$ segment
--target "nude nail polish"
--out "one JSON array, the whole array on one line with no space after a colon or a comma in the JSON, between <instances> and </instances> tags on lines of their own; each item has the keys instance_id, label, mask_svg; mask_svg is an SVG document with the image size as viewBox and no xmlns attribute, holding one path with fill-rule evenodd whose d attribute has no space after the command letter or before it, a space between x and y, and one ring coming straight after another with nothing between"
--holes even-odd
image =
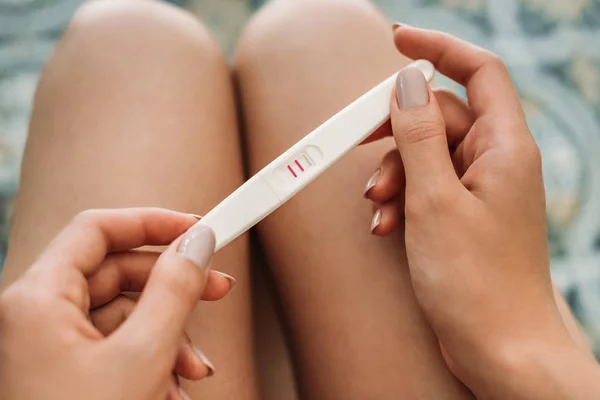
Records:
<instances>
[{"instance_id":1,"label":"nude nail polish","mask_svg":"<svg viewBox=\"0 0 600 400\"><path fill-rule=\"evenodd\" d=\"M372 233L373 233L376 228L380 225L382 216L382 213L380 209L378 209L375 213L372 220L370 229Z\"/></svg>"},{"instance_id":2,"label":"nude nail polish","mask_svg":"<svg viewBox=\"0 0 600 400\"><path fill-rule=\"evenodd\" d=\"M229 275L219 271L213 271L213 273L215 273L228 280L230 285L229 288L229 292L231 292L235 289L237 282L235 278Z\"/></svg>"},{"instance_id":3,"label":"nude nail polish","mask_svg":"<svg viewBox=\"0 0 600 400\"><path fill-rule=\"evenodd\" d=\"M183 256L194 263L198 267L202 269L208 270L210 261L214 253L215 247L215 237L213 231L208 227L200 225L195 225L186 233L179 245L178 252Z\"/></svg>"},{"instance_id":4,"label":"nude nail polish","mask_svg":"<svg viewBox=\"0 0 600 400\"><path fill-rule=\"evenodd\" d=\"M369 191L374 187L375 187L378 181L381 176L381 170L380 168L375 171L375 172L370 178L365 187L364 192L363 192L365 197L367 197Z\"/></svg>"},{"instance_id":5,"label":"nude nail polish","mask_svg":"<svg viewBox=\"0 0 600 400\"><path fill-rule=\"evenodd\" d=\"M404 110L409 109L423 107L429 103L429 93L426 79L423 73L419 68L413 67L408 67L401 70L398 75L396 82L396 88L398 104L399 108Z\"/></svg>"},{"instance_id":6,"label":"nude nail polish","mask_svg":"<svg viewBox=\"0 0 600 400\"><path fill-rule=\"evenodd\" d=\"M215 368L211 361L207 358L201 350L194 346L193 345L193 350L196 355L204 365L208 368L208 372L207 377L209 377L213 376L215 372Z\"/></svg>"},{"instance_id":7,"label":"nude nail polish","mask_svg":"<svg viewBox=\"0 0 600 400\"><path fill-rule=\"evenodd\" d=\"M400 22L396 22L392 24L392 31L395 32L397 32L395 31L403 25L404 24L398 23Z\"/></svg>"}]
</instances>

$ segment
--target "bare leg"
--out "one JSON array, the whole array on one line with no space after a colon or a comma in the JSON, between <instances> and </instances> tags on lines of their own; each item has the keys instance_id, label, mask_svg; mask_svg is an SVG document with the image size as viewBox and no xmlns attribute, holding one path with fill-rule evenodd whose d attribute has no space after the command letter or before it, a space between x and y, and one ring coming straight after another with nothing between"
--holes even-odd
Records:
<instances>
[{"instance_id":1,"label":"bare leg","mask_svg":"<svg viewBox=\"0 0 600 400\"><path fill-rule=\"evenodd\" d=\"M394 146L390 141L384 141L357 149L259 226L258 230L273 271L289 326L302 396L308 399L449 399L470 398L469 394L448 371L440 353L437 340L424 319L416 302L407 269L402 237L398 235L388 240L372 237L369 230L372 213L370 204L362 198L363 187L385 153ZM255 172L320 123L405 64L406 60L397 54L392 43L391 27L369 2L362 0L273 0L250 23L240 41L235 69L240 83L251 169Z\"/></svg>"},{"instance_id":2,"label":"bare leg","mask_svg":"<svg viewBox=\"0 0 600 400\"><path fill-rule=\"evenodd\" d=\"M106 0L87 3L77 14L45 70L38 90L29 140L24 160L21 184L3 284L8 284L26 269L52 237L79 211L89 208L156 206L194 213L204 213L244 181L237 132L235 105L229 71L220 50L196 20L173 7L150 1ZM256 395L252 361L248 264L248 239L244 237L218 254L213 267L238 277L239 286L223 302L200 305L188 327L192 339L216 364L217 372L214 377L185 389L193 398L254 399Z\"/></svg>"}]
</instances>

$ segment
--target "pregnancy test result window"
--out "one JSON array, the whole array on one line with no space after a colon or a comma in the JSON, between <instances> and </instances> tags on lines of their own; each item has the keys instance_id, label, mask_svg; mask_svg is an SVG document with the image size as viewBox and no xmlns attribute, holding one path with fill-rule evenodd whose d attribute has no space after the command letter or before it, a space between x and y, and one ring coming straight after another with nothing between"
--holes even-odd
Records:
<instances>
[{"instance_id":1,"label":"pregnancy test result window","mask_svg":"<svg viewBox=\"0 0 600 400\"><path fill-rule=\"evenodd\" d=\"M291 177L296 178L303 173L315 165L313 160L306 153L302 153L301 155L295 158L289 163L288 163L286 167L287 171L291 176Z\"/></svg>"},{"instance_id":2,"label":"pregnancy test result window","mask_svg":"<svg viewBox=\"0 0 600 400\"><path fill-rule=\"evenodd\" d=\"M276 171L276 175L278 176L279 180L289 184L293 183L301 178L305 174L312 169L316 167L321 159L321 151L315 146L309 146L298 153L279 166Z\"/></svg>"}]
</instances>

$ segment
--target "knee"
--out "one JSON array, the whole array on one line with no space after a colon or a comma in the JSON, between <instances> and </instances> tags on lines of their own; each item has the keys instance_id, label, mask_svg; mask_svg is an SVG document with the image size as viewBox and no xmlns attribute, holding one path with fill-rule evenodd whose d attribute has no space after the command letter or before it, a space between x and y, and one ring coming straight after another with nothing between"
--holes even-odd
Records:
<instances>
[{"instance_id":1,"label":"knee","mask_svg":"<svg viewBox=\"0 0 600 400\"><path fill-rule=\"evenodd\" d=\"M334 52L336 47L344 45L344 32L359 31L380 30L385 21L383 16L369 0L272 0L254 15L245 28L239 40L235 59L236 67L241 67L255 59L264 59L265 56L284 57L294 56L300 52L324 50Z\"/></svg>"},{"instance_id":2,"label":"knee","mask_svg":"<svg viewBox=\"0 0 600 400\"><path fill-rule=\"evenodd\" d=\"M74 57L67 57L70 61L75 57L79 61L85 59L105 65L113 60L123 65L134 64L139 60L149 62L148 58L185 57L201 55L203 59L218 59L223 57L219 47L209 33L199 21L185 11L173 6L153 0L91 0L80 7L73 17L63 37L57 47L56 53L66 52Z\"/></svg>"}]
</instances>

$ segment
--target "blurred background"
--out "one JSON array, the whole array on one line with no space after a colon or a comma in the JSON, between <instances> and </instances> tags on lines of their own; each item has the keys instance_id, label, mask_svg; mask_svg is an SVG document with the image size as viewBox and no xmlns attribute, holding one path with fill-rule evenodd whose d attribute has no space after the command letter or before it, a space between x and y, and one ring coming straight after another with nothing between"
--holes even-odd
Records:
<instances>
[{"instance_id":1,"label":"blurred background","mask_svg":"<svg viewBox=\"0 0 600 400\"><path fill-rule=\"evenodd\" d=\"M519 89L531 128L542 151L548 200L547 207L554 278L600 353L600 0L374 0L392 21L396 20L416 26L443 30L490 49L504 58ZM21 156L26 138L31 104L39 73L55 42L82 0L0 0L0 269L3 262L14 197L17 191ZM172 0L179 6L187 8L197 15L210 27L227 52L231 54L237 37L247 19L261 4L263 0ZM459 91L451 82L441 82Z\"/></svg>"}]
</instances>

